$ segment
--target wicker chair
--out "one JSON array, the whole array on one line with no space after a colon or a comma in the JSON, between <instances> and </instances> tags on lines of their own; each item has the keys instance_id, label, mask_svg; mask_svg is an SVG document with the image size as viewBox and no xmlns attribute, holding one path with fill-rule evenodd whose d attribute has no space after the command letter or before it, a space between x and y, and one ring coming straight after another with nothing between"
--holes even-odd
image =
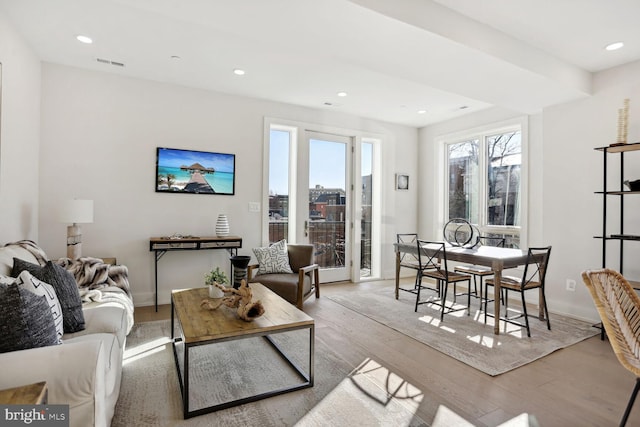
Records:
<instances>
[{"instance_id":1,"label":"wicker chair","mask_svg":"<svg viewBox=\"0 0 640 427\"><path fill-rule=\"evenodd\" d=\"M640 356L639 352L640 346L640 299L628 281L618 272L607 269L587 271L582 273L583 280L590 292L602 321L603 325L615 354L621 364L636 376L636 383L619 426L625 426L637 395L640 390Z\"/></svg>"}]
</instances>

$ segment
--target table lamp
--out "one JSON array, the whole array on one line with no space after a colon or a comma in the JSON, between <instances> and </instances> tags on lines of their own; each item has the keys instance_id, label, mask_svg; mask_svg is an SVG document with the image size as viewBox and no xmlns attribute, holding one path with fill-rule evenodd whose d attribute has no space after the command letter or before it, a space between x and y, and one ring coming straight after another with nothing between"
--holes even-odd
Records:
<instances>
[{"instance_id":1,"label":"table lamp","mask_svg":"<svg viewBox=\"0 0 640 427\"><path fill-rule=\"evenodd\" d=\"M73 224L67 227L67 257L73 259L77 259L81 257L81 243L82 239L81 232L80 223L93 223L93 200L88 200L75 199L66 201L61 210L60 221Z\"/></svg>"}]
</instances>

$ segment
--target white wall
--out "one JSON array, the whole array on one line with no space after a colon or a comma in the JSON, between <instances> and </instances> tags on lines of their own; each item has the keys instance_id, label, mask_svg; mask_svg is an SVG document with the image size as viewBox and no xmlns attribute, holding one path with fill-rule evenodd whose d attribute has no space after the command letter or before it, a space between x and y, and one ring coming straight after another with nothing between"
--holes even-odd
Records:
<instances>
[{"instance_id":1,"label":"white wall","mask_svg":"<svg viewBox=\"0 0 640 427\"><path fill-rule=\"evenodd\" d=\"M593 193L602 189L603 154L592 149L616 142L618 118L618 109L622 108L625 97L631 99L628 142L640 142L640 62L636 62L594 75L594 96L584 100L548 108L544 113L544 214L544 239L554 246L550 278L553 285L549 299L557 310L592 319L598 319L591 299L581 280L581 271L601 267L601 240L592 238L602 232L602 196ZM625 196L625 232L640 234L640 199L632 196ZM637 260L640 253L640 244L636 242L625 243L625 260L624 275L631 279L640 279L640 264ZM626 155L625 177L632 180L640 177L640 153ZM610 228L618 225L617 197L608 197L609 204L612 209L608 211L609 232L616 232ZM618 269L616 242L609 242L607 267ZM619 179L619 156L611 156L609 163L610 179ZM565 287L566 278L575 279L579 283L576 292L566 292Z\"/></svg>"},{"instance_id":2,"label":"white wall","mask_svg":"<svg viewBox=\"0 0 640 427\"><path fill-rule=\"evenodd\" d=\"M61 201L74 197L94 199L95 223L83 225L83 255L100 257L115 256L119 262L128 266L136 305L147 305L153 302L153 258L148 246L148 237L174 234L214 235L215 221L219 212L228 214L232 234L240 235L244 240L240 254L251 255L251 248L261 245L261 214L248 212L248 202L262 201L263 129L264 116L386 135L384 152L384 223L383 270L389 278L393 273L393 242L397 222L410 229L417 228L417 185L409 192L393 192L393 175L398 170L416 176L417 130L331 112L239 97L45 63L43 67L42 112L40 244L52 258L65 255L66 224L59 223L54 212ZM236 153L236 196L191 195L155 193L155 149L159 146ZM170 252L159 261L159 302L169 302L170 289L201 285L204 273L213 265L228 266L227 255L224 251Z\"/></svg>"},{"instance_id":3,"label":"white wall","mask_svg":"<svg viewBox=\"0 0 640 427\"><path fill-rule=\"evenodd\" d=\"M38 180L39 170L38 166L40 123L40 62L34 54L6 20L4 16L0 15L0 62L2 66L0 91L0 243L23 239L38 240L38 197L39 191Z\"/></svg>"}]
</instances>

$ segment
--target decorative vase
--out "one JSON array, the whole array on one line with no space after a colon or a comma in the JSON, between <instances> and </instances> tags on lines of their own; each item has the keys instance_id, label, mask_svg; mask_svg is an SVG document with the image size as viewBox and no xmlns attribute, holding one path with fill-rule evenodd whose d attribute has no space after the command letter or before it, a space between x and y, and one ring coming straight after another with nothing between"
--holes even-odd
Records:
<instances>
[{"instance_id":1,"label":"decorative vase","mask_svg":"<svg viewBox=\"0 0 640 427\"><path fill-rule=\"evenodd\" d=\"M216 226L216 233L217 237L223 237L228 236L230 232L229 223L226 215L224 214L220 214L217 219Z\"/></svg>"},{"instance_id":2,"label":"decorative vase","mask_svg":"<svg viewBox=\"0 0 640 427\"><path fill-rule=\"evenodd\" d=\"M251 258L252 257L248 256L237 255L230 258L233 268L233 287L239 290L242 280L246 280L247 276L247 269Z\"/></svg>"},{"instance_id":3,"label":"decorative vase","mask_svg":"<svg viewBox=\"0 0 640 427\"><path fill-rule=\"evenodd\" d=\"M214 285L207 285L209 289L209 297L212 298L220 298L224 297L224 292L220 289Z\"/></svg>"}]
</instances>

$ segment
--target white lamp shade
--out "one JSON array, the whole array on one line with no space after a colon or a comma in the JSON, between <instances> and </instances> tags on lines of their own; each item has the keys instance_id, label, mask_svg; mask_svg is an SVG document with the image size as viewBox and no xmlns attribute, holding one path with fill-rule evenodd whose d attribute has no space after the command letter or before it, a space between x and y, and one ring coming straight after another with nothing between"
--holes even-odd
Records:
<instances>
[{"instance_id":1,"label":"white lamp shade","mask_svg":"<svg viewBox=\"0 0 640 427\"><path fill-rule=\"evenodd\" d=\"M60 217L60 221L64 223L93 223L93 200L72 199L65 202L61 208Z\"/></svg>"}]
</instances>

